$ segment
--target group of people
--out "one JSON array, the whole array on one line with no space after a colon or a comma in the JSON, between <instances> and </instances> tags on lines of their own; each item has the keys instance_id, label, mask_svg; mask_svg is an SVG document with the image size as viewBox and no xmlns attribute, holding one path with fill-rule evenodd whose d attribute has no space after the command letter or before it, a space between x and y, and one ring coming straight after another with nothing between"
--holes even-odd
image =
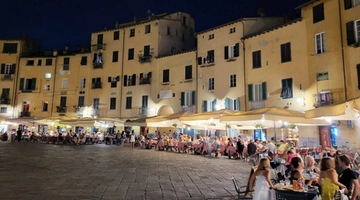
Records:
<instances>
[{"instance_id":1,"label":"group of people","mask_svg":"<svg viewBox=\"0 0 360 200\"><path fill-rule=\"evenodd\" d=\"M341 194L340 190L342 190L343 194L351 200L356 200L360 192L360 187L358 179L359 177L359 171L356 171L351 168L351 161L349 157L343 154L336 156L328 155L328 152L324 152L318 167L315 164L315 159L311 156L306 156L305 159L306 164L300 156L292 156L289 161L291 168L289 175L290 182L295 181L293 180L299 181L304 185L319 187L322 200L333 200L336 194ZM274 185L270 178L270 173L271 169L270 160L267 158L263 158L258 166L256 171L252 174L249 180L249 190L254 192L253 200L257 200L270 199L269 188L276 188L280 186ZM336 169L336 162L342 170L339 174ZM306 176L308 174L312 174L310 177ZM360 170L360 166L358 166L358 170Z\"/></svg>"}]
</instances>

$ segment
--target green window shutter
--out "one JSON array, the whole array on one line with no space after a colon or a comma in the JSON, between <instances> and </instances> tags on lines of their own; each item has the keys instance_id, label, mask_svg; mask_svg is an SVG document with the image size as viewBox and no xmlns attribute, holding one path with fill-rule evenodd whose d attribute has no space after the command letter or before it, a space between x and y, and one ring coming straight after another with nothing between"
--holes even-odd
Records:
<instances>
[{"instance_id":1,"label":"green window shutter","mask_svg":"<svg viewBox=\"0 0 360 200\"><path fill-rule=\"evenodd\" d=\"M203 112L207 112L207 101L205 99L203 102Z\"/></svg>"},{"instance_id":2,"label":"green window shutter","mask_svg":"<svg viewBox=\"0 0 360 200\"><path fill-rule=\"evenodd\" d=\"M236 104L237 108L235 110L241 111L240 110L240 98L239 96L236 100Z\"/></svg>"},{"instance_id":3,"label":"green window shutter","mask_svg":"<svg viewBox=\"0 0 360 200\"><path fill-rule=\"evenodd\" d=\"M229 98L226 98L225 101L225 109L229 109Z\"/></svg>"},{"instance_id":4,"label":"green window shutter","mask_svg":"<svg viewBox=\"0 0 360 200\"><path fill-rule=\"evenodd\" d=\"M224 48L224 58L225 60L229 58L229 48L230 47L226 46Z\"/></svg>"},{"instance_id":5,"label":"green window shutter","mask_svg":"<svg viewBox=\"0 0 360 200\"><path fill-rule=\"evenodd\" d=\"M215 98L212 103L213 105L213 111L217 110L216 109L217 101Z\"/></svg>"},{"instance_id":6,"label":"green window shutter","mask_svg":"<svg viewBox=\"0 0 360 200\"><path fill-rule=\"evenodd\" d=\"M11 70L10 74L15 74L16 68L16 64L13 64Z\"/></svg>"},{"instance_id":7,"label":"green window shutter","mask_svg":"<svg viewBox=\"0 0 360 200\"><path fill-rule=\"evenodd\" d=\"M239 47L240 49L239 44L240 43L236 43L235 46L234 58L235 57L239 57L240 51Z\"/></svg>"},{"instance_id":8,"label":"green window shutter","mask_svg":"<svg viewBox=\"0 0 360 200\"><path fill-rule=\"evenodd\" d=\"M24 78L20 78L19 90L21 91L24 90L24 81L25 79Z\"/></svg>"},{"instance_id":9,"label":"green window shutter","mask_svg":"<svg viewBox=\"0 0 360 200\"><path fill-rule=\"evenodd\" d=\"M248 99L249 101L253 101L253 85L252 84L248 84Z\"/></svg>"},{"instance_id":10,"label":"green window shutter","mask_svg":"<svg viewBox=\"0 0 360 200\"><path fill-rule=\"evenodd\" d=\"M352 8L352 0L344 0L344 6L345 10L347 10L351 8Z\"/></svg>"},{"instance_id":11,"label":"green window shutter","mask_svg":"<svg viewBox=\"0 0 360 200\"><path fill-rule=\"evenodd\" d=\"M4 74L5 72L5 64L1 64L1 74Z\"/></svg>"},{"instance_id":12,"label":"green window shutter","mask_svg":"<svg viewBox=\"0 0 360 200\"><path fill-rule=\"evenodd\" d=\"M355 44L356 42L355 34L354 29L354 21L349 21L351 22L347 22L346 25L347 41L347 43L349 46Z\"/></svg>"},{"instance_id":13,"label":"green window shutter","mask_svg":"<svg viewBox=\"0 0 360 200\"><path fill-rule=\"evenodd\" d=\"M33 78L31 84L32 82L31 86L31 90L35 90L36 88L36 78Z\"/></svg>"},{"instance_id":14,"label":"green window shutter","mask_svg":"<svg viewBox=\"0 0 360 200\"><path fill-rule=\"evenodd\" d=\"M191 94L191 98L192 102L191 100L191 104L193 107L196 103L196 95L195 91L192 91Z\"/></svg>"},{"instance_id":15,"label":"green window shutter","mask_svg":"<svg viewBox=\"0 0 360 200\"><path fill-rule=\"evenodd\" d=\"M267 93L266 82L263 82L262 85L262 100L266 100L267 98Z\"/></svg>"},{"instance_id":16,"label":"green window shutter","mask_svg":"<svg viewBox=\"0 0 360 200\"><path fill-rule=\"evenodd\" d=\"M184 106L185 104L185 92L181 92L181 106Z\"/></svg>"}]
</instances>

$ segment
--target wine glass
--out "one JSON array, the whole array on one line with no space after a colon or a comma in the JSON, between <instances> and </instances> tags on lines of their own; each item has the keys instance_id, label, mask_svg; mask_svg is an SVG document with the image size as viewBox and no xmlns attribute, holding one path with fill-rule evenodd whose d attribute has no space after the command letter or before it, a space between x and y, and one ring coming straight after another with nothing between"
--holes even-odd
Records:
<instances>
[{"instance_id":1,"label":"wine glass","mask_svg":"<svg viewBox=\"0 0 360 200\"><path fill-rule=\"evenodd\" d=\"M290 180L291 179L287 178L285 180L285 185L288 186L290 185Z\"/></svg>"}]
</instances>

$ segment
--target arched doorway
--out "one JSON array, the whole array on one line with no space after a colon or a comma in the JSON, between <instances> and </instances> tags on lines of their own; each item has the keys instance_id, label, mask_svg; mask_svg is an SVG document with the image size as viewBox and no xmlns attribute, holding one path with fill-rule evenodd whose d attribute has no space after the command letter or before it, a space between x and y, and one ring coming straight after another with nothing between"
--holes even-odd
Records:
<instances>
[{"instance_id":1,"label":"arched doorway","mask_svg":"<svg viewBox=\"0 0 360 200\"><path fill-rule=\"evenodd\" d=\"M165 106L163 106L159 108L158 112L158 116L165 115L175 114L174 113L174 111L172 107L167 105Z\"/></svg>"}]
</instances>

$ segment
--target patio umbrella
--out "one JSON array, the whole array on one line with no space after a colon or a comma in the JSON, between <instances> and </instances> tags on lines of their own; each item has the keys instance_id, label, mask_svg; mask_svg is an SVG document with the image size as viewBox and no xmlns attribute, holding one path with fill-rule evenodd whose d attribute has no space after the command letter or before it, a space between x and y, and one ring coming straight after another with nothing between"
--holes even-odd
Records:
<instances>
[{"instance_id":1,"label":"patio umbrella","mask_svg":"<svg viewBox=\"0 0 360 200\"><path fill-rule=\"evenodd\" d=\"M306 111L305 112L305 118L310 119L316 118L317 119L338 120L355 120L359 118L360 103L360 99L356 99L348 102L320 107Z\"/></svg>"},{"instance_id":2,"label":"patio umbrella","mask_svg":"<svg viewBox=\"0 0 360 200\"><path fill-rule=\"evenodd\" d=\"M152 117L145 117L147 118L142 118L134 120L125 121L124 124L124 126L148 126L148 124L146 120L150 118L154 118Z\"/></svg>"},{"instance_id":3,"label":"patio umbrella","mask_svg":"<svg viewBox=\"0 0 360 200\"><path fill-rule=\"evenodd\" d=\"M188 116L194 113L188 112L178 112L180 113L169 114L171 115L159 116L155 117L146 119L146 123L147 122L149 126L170 127L179 127L183 125L181 121L180 122L180 117L187 116Z\"/></svg>"}]
</instances>

